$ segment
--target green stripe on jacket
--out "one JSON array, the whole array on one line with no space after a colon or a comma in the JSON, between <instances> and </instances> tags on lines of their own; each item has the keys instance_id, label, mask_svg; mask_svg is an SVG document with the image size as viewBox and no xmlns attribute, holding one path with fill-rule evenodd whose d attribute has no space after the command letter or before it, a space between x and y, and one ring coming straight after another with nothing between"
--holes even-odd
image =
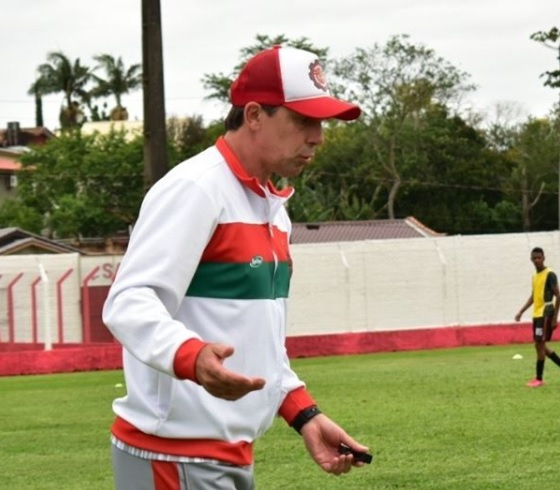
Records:
<instances>
[{"instance_id":1,"label":"green stripe on jacket","mask_svg":"<svg viewBox=\"0 0 560 490\"><path fill-rule=\"evenodd\" d=\"M227 299L272 299L288 297L290 277L290 269L287 262L279 262L275 272L275 264L271 262L263 262L257 267L252 267L247 263L224 263L209 262L200 264L187 291L185 296Z\"/></svg>"}]
</instances>

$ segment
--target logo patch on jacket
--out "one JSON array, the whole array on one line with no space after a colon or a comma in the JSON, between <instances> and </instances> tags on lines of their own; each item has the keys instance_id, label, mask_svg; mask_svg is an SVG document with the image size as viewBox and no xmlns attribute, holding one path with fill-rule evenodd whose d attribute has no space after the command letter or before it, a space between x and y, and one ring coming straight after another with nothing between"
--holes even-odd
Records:
<instances>
[{"instance_id":1,"label":"logo patch on jacket","mask_svg":"<svg viewBox=\"0 0 560 490\"><path fill-rule=\"evenodd\" d=\"M251 268L257 268L261 266L263 264L264 260L262 256L254 256L251 260L249 264Z\"/></svg>"}]
</instances>

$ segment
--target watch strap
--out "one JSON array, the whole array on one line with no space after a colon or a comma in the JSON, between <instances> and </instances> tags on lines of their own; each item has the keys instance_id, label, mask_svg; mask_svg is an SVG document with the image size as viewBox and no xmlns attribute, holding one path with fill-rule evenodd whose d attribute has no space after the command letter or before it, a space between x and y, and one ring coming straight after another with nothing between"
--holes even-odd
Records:
<instances>
[{"instance_id":1,"label":"watch strap","mask_svg":"<svg viewBox=\"0 0 560 490\"><path fill-rule=\"evenodd\" d=\"M303 426L316 416L323 412L316 406L311 406L300 411L291 424L291 425L297 432L301 434L301 430Z\"/></svg>"}]
</instances>

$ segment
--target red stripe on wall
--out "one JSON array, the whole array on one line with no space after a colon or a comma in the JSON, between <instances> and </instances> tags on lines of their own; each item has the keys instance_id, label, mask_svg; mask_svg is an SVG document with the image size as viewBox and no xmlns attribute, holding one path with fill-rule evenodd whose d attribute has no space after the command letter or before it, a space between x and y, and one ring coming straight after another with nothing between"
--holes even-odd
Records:
<instances>
[{"instance_id":1,"label":"red stripe on wall","mask_svg":"<svg viewBox=\"0 0 560 490\"><path fill-rule=\"evenodd\" d=\"M288 337L286 342L289 358L297 358L334 355L363 354L368 353L475 346L532 343L532 334L531 325L527 323L508 324L461 327L448 327L393 331L311 335ZM40 348L41 344L14 344L0 343L0 376L12 375L57 373L82 371L122 369L121 347L116 343L111 345L64 348L55 344L53 351L31 350Z\"/></svg>"},{"instance_id":2,"label":"red stripe on wall","mask_svg":"<svg viewBox=\"0 0 560 490\"><path fill-rule=\"evenodd\" d=\"M294 358L316 356L341 355L414 350L422 350L468 346L501 345L532 342L532 328L526 324L508 324L466 327L448 327L393 331L371 332L290 337L286 338L286 345L289 357Z\"/></svg>"},{"instance_id":3,"label":"red stripe on wall","mask_svg":"<svg viewBox=\"0 0 560 490\"><path fill-rule=\"evenodd\" d=\"M179 473L177 463L161 461L153 461L151 462L154 479L154 486L155 490L180 490L180 484Z\"/></svg>"}]
</instances>

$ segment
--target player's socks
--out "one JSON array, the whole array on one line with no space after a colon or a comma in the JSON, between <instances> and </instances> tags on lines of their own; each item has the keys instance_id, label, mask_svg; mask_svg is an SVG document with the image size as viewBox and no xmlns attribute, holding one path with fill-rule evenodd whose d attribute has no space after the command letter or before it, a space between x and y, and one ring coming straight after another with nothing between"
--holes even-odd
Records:
<instances>
[{"instance_id":1,"label":"player's socks","mask_svg":"<svg viewBox=\"0 0 560 490\"><path fill-rule=\"evenodd\" d=\"M547 354L547 357L553 361L556 365L560 366L560 358L554 351L549 354Z\"/></svg>"},{"instance_id":2,"label":"player's socks","mask_svg":"<svg viewBox=\"0 0 560 490\"><path fill-rule=\"evenodd\" d=\"M542 382L544 369L545 361L545 360L537 360L536 365L536 379L541 380Z\"/></svg>"}]
</instances>

